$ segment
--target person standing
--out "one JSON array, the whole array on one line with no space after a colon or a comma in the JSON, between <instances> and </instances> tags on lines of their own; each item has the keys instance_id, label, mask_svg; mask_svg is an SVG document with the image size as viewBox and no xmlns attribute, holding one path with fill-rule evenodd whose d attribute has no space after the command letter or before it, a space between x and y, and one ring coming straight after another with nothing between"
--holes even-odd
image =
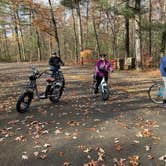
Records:
<instances>
[{"instance_id":1,"label":"person standing","mask_svg":"<svg viewBox=\"0 0 166 166\"><path fill-rule=\"evenodd\" d=\"M163 100L163 106L166 107L166 55L162 55L162 57L160 63L160 72L164 83L164 87Z\"/></svg>"}]
</instances>

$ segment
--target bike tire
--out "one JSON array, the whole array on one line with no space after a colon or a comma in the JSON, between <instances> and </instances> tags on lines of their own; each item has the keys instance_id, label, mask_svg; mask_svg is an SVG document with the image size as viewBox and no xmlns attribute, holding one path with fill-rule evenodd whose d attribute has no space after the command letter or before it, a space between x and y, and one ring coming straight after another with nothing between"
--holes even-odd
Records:
<instances>
[{"instance_id":1,"label":"bike tire","mask_svg":"<svg viewBox=\"0 0 166 166\"><path fill-rule=\"evenodd\" d=\"M108 100L110 93L109 88L108 87L104 87L104 88L102 92L102 96L101 96L103 101L104 101Z\"/></svg>"},{"instance_id":2,"label":"bike tire","mask_svg":"<svg viewBox=\"0 0 166 166\"><path fill-rule=\"evenodd\" d=\"M59 98L60 99L63 92L63 88L61 86L60 90L59 88L55 88L51 90L51 95L53 95L49 97L49 100L54 103L55 103L59 102Z\"/></svg>"},{"instance_id":3,"label":"bike tire","mask_svg":"<svg viewBox=\"0 0 166 166\"><path fill-rule=\"evenodd\" d=\"M160 90L162 87L162 85L158 83L154 83L156 84L151 85L148 91L148 95L150 100L154 103L158 104L162 104L163 102L163 96L161 95L159 95Z\"/></svg>"},{"instance_id":4,"label":"bike tire","mask_svg":"<svg viewBox=\"0 0 166 166\"><path fill-rule=\"evenodd\" d=\"M20 113L24 113L28 111L29 109L29 107L31 103L33 97L33 93L31 92L26 92L22 94L21 94L18 99L16 105L16 110Z\"/></svg>"}]
</instances>

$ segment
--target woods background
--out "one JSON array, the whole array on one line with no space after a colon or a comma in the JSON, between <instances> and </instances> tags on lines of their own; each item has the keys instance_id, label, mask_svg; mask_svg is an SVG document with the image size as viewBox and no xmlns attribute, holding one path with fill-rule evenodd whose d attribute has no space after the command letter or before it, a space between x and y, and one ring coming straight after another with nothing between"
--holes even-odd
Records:
<instances>
[{"instance_id":1,"label":"woods background","mask_svg":"<svg viewBox=\"0 0 166 166\"><path fill-rule=\"evenodd\" d=\"M108 54L110 59L131 57L135 58L137 70L147 65L158 67L160 58L160 51L165 52L166 30L166 0L62 0L58 2L47 0L43 3L38 1L30 0L0 0L0 61L10 62L21 61L44 61L48 59L52 50L59 50L60 55L65 61L79 63L80 59L80 53L91 49L92 59L97 57L98 53L104 52Z\"/></svg>"}]
</instances>

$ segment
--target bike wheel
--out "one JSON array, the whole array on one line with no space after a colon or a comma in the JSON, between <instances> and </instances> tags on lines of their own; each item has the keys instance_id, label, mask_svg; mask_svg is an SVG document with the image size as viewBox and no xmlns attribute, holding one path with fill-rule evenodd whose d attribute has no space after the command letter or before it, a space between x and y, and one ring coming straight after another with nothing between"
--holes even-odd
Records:
<instances>
[{"instance_id":1,"label":"bike wheel","mask_svg":"<svg viewBox=\"0 0 166 166\"><path fill-rule=\"evenodd\" d=\"M157 104L159 104L163 103L163 94L161 92L162 85L158 83L153 84L151 87L150 87L148 91L149 99L153 102Z\"/></svg>"},{"instance_id":2,"label":"bike wheel","mask_svg":"<svg viewBox=\"0 0 166 166\"><path fill-rule=\"evenodd\" d=\"M16 109L19 113L23 113L27 112L31 103L33 97L33 93L27 92L25 93L24 93L21 95L19 97L16 104Z\"/></svg>"},{"instance_id":3,"label":"bike wheel","mask_svg":"<svg viewBox=\"0 0 166 166\"><path fill-rule=\"evenodd\" d=\"M54 103L57 103L59 100L63 92L63 88L61 87L62 88L57 87L59 88L54 88L51 90L51 94L49 98L50 101Z\"/></svg>"},{"instance_id":4,"label":"bike wheel","mask_svg":"<svg viewBox=\"0 0 166 166\"><path fill-rule=\"evenodd\" d=\"M106 101L107 100L108 100L110 93L109 88L108 87L104 87L102 93L102 100Z\"/></svg>"}]
</instances>

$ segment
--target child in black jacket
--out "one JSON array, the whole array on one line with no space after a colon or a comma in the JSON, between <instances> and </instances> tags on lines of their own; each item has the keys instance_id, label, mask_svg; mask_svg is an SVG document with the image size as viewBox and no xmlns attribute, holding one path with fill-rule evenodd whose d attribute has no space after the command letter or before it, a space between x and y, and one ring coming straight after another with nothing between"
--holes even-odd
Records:
<instances>
[{"instance_id":1,"label":"child in black jacket","mask_svg":"<svg viewBox=\"0 0 166 166\"><path fill-rule=\"evenodd\" d=\"M61 65L64 65L64 63L61 59L56 52L53 52L51 55L50 59L49 60L50 69L52 72L51 77L54 78L55 78L56 74L57 71L58 73L58 69L59 70Z\"/></svg>"}]
</instances>

